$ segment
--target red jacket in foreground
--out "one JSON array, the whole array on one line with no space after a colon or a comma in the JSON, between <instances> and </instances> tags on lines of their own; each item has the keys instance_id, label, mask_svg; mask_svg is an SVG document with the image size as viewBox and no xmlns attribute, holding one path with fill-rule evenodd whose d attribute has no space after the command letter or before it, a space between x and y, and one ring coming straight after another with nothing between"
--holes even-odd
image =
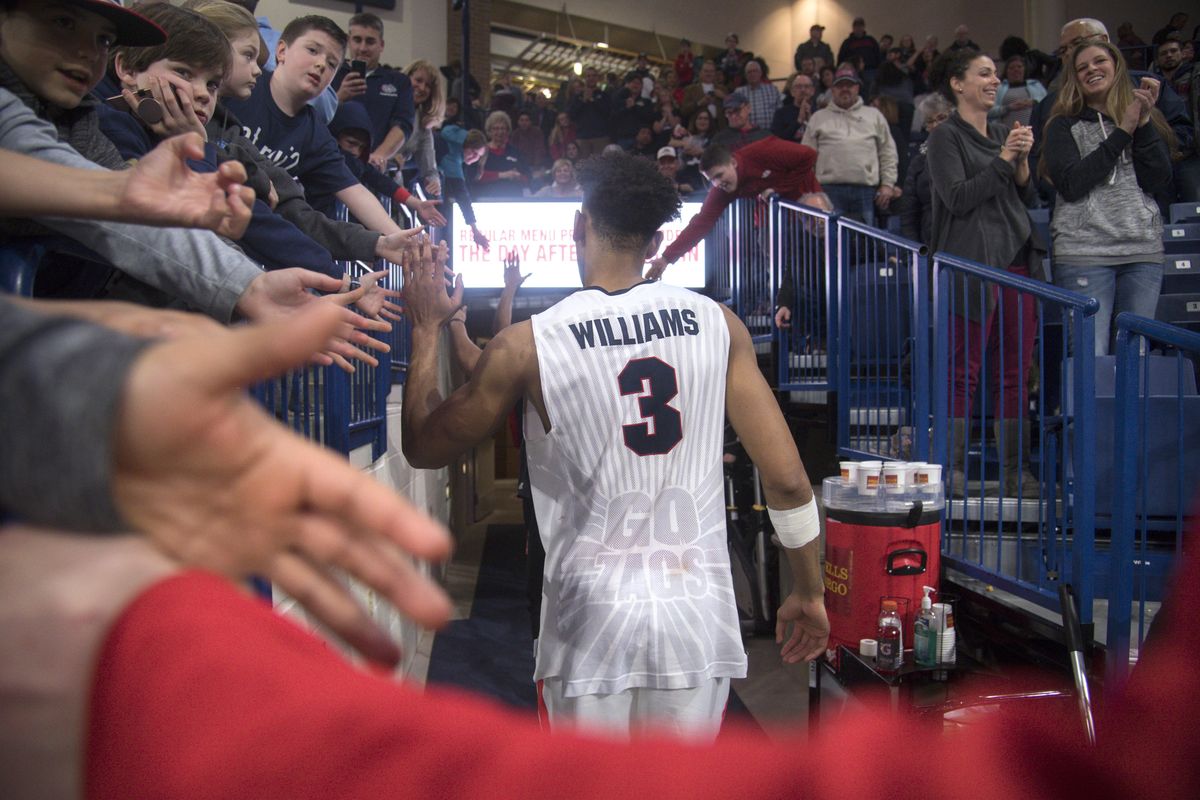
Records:
<instances>
[{"instance_id":1,"label":"red jacket in foreground","mask_svg":"<svg viewBox=\"0 0 1200 800\"><path fill-rule=\"evenodd\" d=\"M192 571L160 582L132 602L104 643L94 682L87 748L86 785L88 798L244 799L365 798L752 798L817 797L850 800L885 797L944 798L1200 798L1200 739L1195 735L1200 706L1200 561L1192 556L1182 568L1172 611L1121 695L1097 718L1098 746L1088 748L1073 710L1023 709L997 714L950 736L882 709L846 715L814 736L772 739L736 730L703 748L651 737L626 745L568 734L543 735L534 720L462 694L419 687L358 670L315 638L218 578Z\"/></svg>"}]
</instances>

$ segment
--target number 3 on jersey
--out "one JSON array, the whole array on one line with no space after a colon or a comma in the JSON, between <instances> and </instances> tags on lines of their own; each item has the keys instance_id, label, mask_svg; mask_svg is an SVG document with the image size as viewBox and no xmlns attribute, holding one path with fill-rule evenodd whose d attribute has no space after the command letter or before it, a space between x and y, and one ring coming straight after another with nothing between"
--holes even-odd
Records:
<instances>
[{"instance_id":1,"label":"number 3 on jersey","mask_svg":"<svg viewBox=\"0 0 1200 800\"><path fill-rule=\"evenodd\" d=\"M654 356L629 360L618 376L618 385L623 396L638 395L639 414L648 422L626 424L622 426L625 445L639 456L663 455L671 451L683 438L681 413L668 403L678 395L678 384L675 368Z\"/></svg>"}]
</instances>

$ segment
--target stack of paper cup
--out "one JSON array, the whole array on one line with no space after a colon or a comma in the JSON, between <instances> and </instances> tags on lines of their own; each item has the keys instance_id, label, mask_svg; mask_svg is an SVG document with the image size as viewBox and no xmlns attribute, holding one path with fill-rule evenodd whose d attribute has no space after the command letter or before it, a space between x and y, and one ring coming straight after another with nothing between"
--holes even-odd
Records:
<instances>
[{"instance_id":1,"label":"stack of paper cup","mask_svg":"<svg viewBox=\"0 0 1200 800\"><path fill-rule=\"evenodd\" d=\"M858 464L858 472L857 477L859 494L866 496L877 496L879 492L882 467L882 461L863 461Z\"/></svg>"},{"instance_id":2,"label":"stack of paper cup","mask_svg":"<svg viewBox=\"0 0 1200 800\"><path fill-rule=\"evenodd\" d=\"M840 473L843 483L850 485L857 485L859 463L854 461L840 461Z\"/></svg>"},{"instance_id":3,"label":"stack of paper cup","mask_svg":"<svg viewBox=\"0 0 1200 800\"><path fill-rule=\"evenodd\" d=\"M917 465L913 475L913 482L916 488L928 493L938 493L941 482L941 465L933 463L921 463Z\"/></svg>"},{"instance_id":4,"label":"stack of paper cup","mask_svg":"<svg viewBox=\"0 0 1200 800\"><path fill-rule=\"evenodd\" d=\"M937 633L937 641L939 656L939 664L946 665L953 665L956 661L956 634L954 624L953 607L948 603L936 603L931 606L935 619L935 626Z\"/></svg>"},{"instance_id":5,"label":"stack of paper cup","mask_svg":"<svg viewBox=\"0 0 1200 800\"><path fill-rule=\"evenodd\" d=\"M908 471L908 465L903 462L890 462L882 465L881 474L881 483L886 494L901 495L907 491Z\"/></svg>"},{"instance_id":6,"label":"stack of paper cup","mask_svg":"<svg viewBox=\"0 0 1200 800\"><path fill-rule=\"evenodd\" d=\"M904 462L907 469L907 483L909 490L917 490L919 488L916 482L917 473L922 467L926 466L926 462L921 462L915 461L913 462Z\"/></svg>"}]
</instances>

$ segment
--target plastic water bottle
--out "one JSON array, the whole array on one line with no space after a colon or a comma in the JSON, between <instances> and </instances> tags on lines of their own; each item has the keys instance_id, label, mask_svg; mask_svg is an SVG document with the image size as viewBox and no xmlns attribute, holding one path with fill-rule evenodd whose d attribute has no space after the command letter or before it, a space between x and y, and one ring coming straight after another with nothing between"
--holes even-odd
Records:
<instances>
[{"instance_id":1,"label":"plastic water bottle","mask_svg":"<svg viewBox=\"0 0 1200 800\"><path fill-rule=\"evenodd\" d=\"M877 662L877 669L881 672L894 672L901 669L903 662L903 645L902 622L897 612L897 603L893 600L884 600L882 604L882 610L879 620L877 634L878 647Z\"/></svg>"}]
</instances>

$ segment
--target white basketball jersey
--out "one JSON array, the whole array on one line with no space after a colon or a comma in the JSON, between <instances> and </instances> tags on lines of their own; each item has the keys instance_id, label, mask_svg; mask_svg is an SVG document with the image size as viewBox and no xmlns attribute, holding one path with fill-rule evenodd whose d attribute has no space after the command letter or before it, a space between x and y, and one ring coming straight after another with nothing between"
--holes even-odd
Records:
<instances>
[{"instance_id":1,"label":"white basketball jersey","mask_svg":"<svg viewBox=\"0 0 1200 800\"><path fill-rule=\"evenodd\" d=\"M529 404L524 428L531 489L546 556L536 678L560 677L569 696L616 693L630 687L691 688L712 677L744 677L746 668L728 558L722 472L722 454L729 330L719 305L687 289L647 282L613 295L596 288L580 290L532 319L543 396L551 428L548 434Z\"/></svg>"}]
</instances>

